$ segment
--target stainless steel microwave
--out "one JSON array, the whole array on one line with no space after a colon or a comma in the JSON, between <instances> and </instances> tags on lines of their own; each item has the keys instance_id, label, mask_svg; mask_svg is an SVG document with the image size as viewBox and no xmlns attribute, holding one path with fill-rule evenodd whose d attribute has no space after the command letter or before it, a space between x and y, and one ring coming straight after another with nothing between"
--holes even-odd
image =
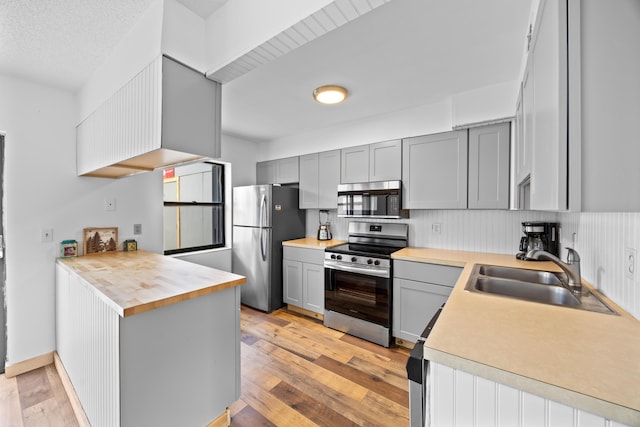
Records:
<instances>
[{"instance_id":1,"label":"stainless steel microwave","mask_svg":"<svg viewBox=\"0 0 640 427\"><path fill-rule=\"evenodd\" d=\"M402 209L402 183L399 181L387 181L338 185L338 194L337 217L364 217L387 218L408 218L408 211Z\"/></svg>"}]
</instances>

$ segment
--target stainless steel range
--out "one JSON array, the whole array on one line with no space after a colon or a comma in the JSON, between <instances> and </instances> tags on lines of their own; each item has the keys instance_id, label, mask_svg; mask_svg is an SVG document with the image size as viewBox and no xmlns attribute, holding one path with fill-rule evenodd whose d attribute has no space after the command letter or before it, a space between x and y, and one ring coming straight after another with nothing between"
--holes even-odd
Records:
<instances>
[{"instance_id":1,"label":"stainless steel range","mask_svg":"<svg viewBox=\"0 0 640 427\"><path fill-rule=\"evenodd\" d=\"M384 223L350 222L348 230L348 244L325 249L325 304L324 325L387 347L391 344L392 274L391 253L408 246L408 224Z\"/></svg>"}]
</instances>

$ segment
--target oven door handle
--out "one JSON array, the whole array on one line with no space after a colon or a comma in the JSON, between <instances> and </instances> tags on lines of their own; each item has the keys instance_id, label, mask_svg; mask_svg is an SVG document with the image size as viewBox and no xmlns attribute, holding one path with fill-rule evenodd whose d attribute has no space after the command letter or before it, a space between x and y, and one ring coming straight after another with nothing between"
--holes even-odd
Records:
<instances>
[{"instance_id":1,"label":"oven door handle","mask_svg":"<svg viewBox=\"0 0 640 427\"><path fill-rule=\"evenodd\" d=\"M341 271L356 273L384 278L389 278L390 276L389 271L383 271L365 268L351 266L349 265L342 265L325 262L324 267L330 269Z\"/></svg>"}]
</instances>

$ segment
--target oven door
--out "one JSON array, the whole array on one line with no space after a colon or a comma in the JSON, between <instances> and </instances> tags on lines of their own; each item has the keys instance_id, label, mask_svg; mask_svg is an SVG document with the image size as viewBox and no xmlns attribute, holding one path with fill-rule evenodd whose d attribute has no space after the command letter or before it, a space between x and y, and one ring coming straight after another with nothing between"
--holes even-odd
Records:
<instances>
[{"instance_id":1,"label":"oven door","mask_svg":"<svg viewBox=\"0 0 640 427\"><path fill-rule=\"evenodd\" d=\"M325 309L380 325L387 328L391 328L391 280L388 271L381 277L372 274L367 269L348 266L340 267L333 266L329 267L325 265Z\"/></svg>"}]
</instances>

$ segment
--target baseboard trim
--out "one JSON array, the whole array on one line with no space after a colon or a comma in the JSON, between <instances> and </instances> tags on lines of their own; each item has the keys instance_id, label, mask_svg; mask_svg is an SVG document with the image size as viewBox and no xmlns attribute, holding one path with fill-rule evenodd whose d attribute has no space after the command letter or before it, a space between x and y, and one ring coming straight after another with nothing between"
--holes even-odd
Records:
<instances>
[{"instance_id":1,"label":"baseboard trim","mask_svg":"<svg viewBox=\"0 0 640 427\"><path fill-rule=\"evenodd\" d=\"M302 308L292 305L288 304L287 306L287 310L310 317L317 319L322 321L324 319L324 315Z\"/></svg>"},{"instance_id":2,"label":"baseboard trim","mask_svg":"<svg viewBox=\"0 0 640 427\"><path fill-rule=\"evenodd\" d=\"M79 399L63 364L56 351L53 354L53 362L60 378L64 389L68 397L77 421L80 427L90 427L91 425L83 409Z\"/></svg>"},{"instance_id":3,"label":"baseboard trim","mask_svg":"<svg viewBox=\"0 0 640 427\"><path fill-rule=\"evenodd\" d=\"M409 349L413 349L416 343L409 340L407 340L399 338L396 337L395 340L396 345Z\"/></svg>"},{"instance_id":4,"label":"baseboard trim","mask_svg":"<svg viewBox=\"0 0 640 427\"><path fill-rule=\"evenodd\" d=\"M230 411L229 408L226 408L225 412L218 417L206 426L207 427L226 427L230 426L231 419L230 415Z\"/></svg>"},{"instance_id":5,"label":"baseboard trim","mask_svg":"<svg viewBox=\"0 0 640 427\"><path fill-rule=\"evenodd\" d=\"M50 352L30 359L25 360L16 364L5 367L5 372L6 378L11 378L24 373L49 365L53 363L53 356L54 352Z\"/></svg>"}]
</instances>

